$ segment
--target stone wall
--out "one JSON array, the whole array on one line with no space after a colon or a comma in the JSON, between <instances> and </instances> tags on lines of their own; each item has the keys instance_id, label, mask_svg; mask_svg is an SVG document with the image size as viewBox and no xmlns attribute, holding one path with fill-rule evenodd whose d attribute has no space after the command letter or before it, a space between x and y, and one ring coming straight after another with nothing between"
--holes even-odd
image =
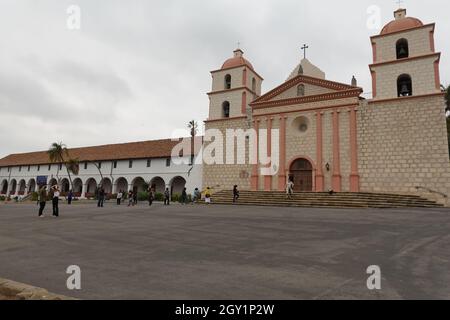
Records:
<instances>
[{"instance_id":1,"label":"stone wall","mask_svg":"<svg viewBox=\"0 0 450 320\"><path fill-rule=\"evenodd\" d=\"M442 95L394 99L382 102L371 101L367 104L361 106L358 111L358 151L361 192L383 192L413 194L419 194L444 203L448 201L443 196L428 192L423 189L417 190L416 187L427 188L450 196L450 166L447 137L446 123L444 111L444 100Z\"/></svg>"}]
</instances>

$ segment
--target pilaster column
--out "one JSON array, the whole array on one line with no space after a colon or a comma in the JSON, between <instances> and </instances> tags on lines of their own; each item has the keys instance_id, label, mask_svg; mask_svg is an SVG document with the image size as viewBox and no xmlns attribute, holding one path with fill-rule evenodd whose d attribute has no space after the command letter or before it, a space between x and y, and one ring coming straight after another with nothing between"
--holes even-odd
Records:
<instances>
[{"instance_id":1,"label":"pilaster column","mask_svg":"<svg viewBox=\"0 0 450 320\"><path fill-rule=\"evenodd\" d=\"M255 141L252 143L256 143L256 144L253 149L253 152L257 153L253 155L253 159L257 162L252 165L251 185L251 189L254 191L258 190L259 178L258 166L259 162L259 119L257 119L253 121L253 125L255 132Z\"/></svg>"},{"instance_id":2,"label":"pilaster column","mask_svg":"<svg viewBox=\"0 0 450 320\"><path fill-rule=\"evenodd\" d=\"M323 138L322 119L323 113L317 110L316 115L316 153L317 151L316 157L317 165L315 181L315 188L316 192L324 192L324 185L323 162Z\"/></svg>"},{"instance_id":3,"label":"pilaster column","mask_svg":"<svg viewBox=\"0 0 450 320\"><path fill-rule=\"evenodd\" d=\"M359 192L359 174L358 169L357 146L357 126L356 107L352 107L349 112L350 112L350 157L351 163L350 186L350 192Z\"/></svg>"},{"instance_id":4,"label":"pilaster column","mask_svg":"<svg viewBox=\"0 0 450 320\"><path fill-rule=\"evenodd\" d=\"M336 110L332 112L333 134L333 166L332 185L332 189L336 192L341 192L341 181L342 179L340 169L340 149L339 126L339 112L340 111Z\"/></svg>"},{"instance_id":5,"label":"pilaster column","mask_svg":"<svg viewBox=\"0 0 450 320\"><path fill-rule=\"evenodd\" d=\"M280 115L280 146L279 155L280 159L278 175L278 189L279 191L283 191L285 190L286 182L286 121L287 117L283 115Z\"/></svg>"},{"instance_id":6,"label":"pilaster column","mask_svg":"<svg viewBox=\"0 0 450 320\"><path fill-rule=\"evenodd\" d=\"M273 118L269 117L266 119L267 131L267 156L270 158L272 155L272 148L271 143L272 141L271 136L272 126L272 122ZM271 191L272 185L272 175L264 176L264 190L267 191ZM268 166L269 169L272 164L272 162L271 161L267 166Z\"/></svg>"}]
</instances>

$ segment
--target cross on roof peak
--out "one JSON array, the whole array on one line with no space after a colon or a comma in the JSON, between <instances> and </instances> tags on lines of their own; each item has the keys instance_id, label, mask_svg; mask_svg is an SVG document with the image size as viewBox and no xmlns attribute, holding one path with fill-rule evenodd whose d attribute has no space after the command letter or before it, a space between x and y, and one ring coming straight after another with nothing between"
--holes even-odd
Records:
<instances>
[{"instance_id":1,"label":"cross on roof peak","mask_svg":"<svg viewBox=\"0 0 450 320\"><path fill-rule=\"evenodd\" d=\"M302 50L303 50L304 55L304 59L306 59L306 51L309 47L309 45L308 47L305 43L301 49Z\"/></svg>"}]
</instances>

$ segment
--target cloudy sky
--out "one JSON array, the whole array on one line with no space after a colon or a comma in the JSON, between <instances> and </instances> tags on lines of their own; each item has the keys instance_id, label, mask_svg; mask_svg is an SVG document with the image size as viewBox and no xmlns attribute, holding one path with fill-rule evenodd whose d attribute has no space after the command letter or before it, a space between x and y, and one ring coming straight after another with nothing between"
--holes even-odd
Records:
<instances>
[{"instance_id":1,"label":"cloudy sky","mask_svg":"<svg viewBox=\"0 0 450 320\"><path fill-rule=\"evenodd\" d=\"M207 118L208 100L206 93L211 89L210 71L219 68L237 46L238 41L258 73L264 77L263 93L283 82L298 63L302 55L300 48L303 43L309 44L308 58L327 73L327 79L349 83L353 74L369 95L371 89L368 65L371 61L370 35L377 34L380 30L367 27L368 8L375 5L381 9L381 26L392 19L392 13L398 6L394 0L356 0L346 1L324 0L128 0L0 0L0 158L8 154L47 149L53 141L62 141L70 147L154 139L171 137L174 130L183 129L191 118L200 122ZM443 0L409 0L404 3L410 16L418 17L425 23L436 22L436 47L444 53L441 62L441 79L444 84L450 84L449 69L450 43L447 39L450 32L449 3ZM77 5L81 11L80 30L67 28L67 20L72 17L67 12L70 5Z\"/></svg>"}]
</instances>

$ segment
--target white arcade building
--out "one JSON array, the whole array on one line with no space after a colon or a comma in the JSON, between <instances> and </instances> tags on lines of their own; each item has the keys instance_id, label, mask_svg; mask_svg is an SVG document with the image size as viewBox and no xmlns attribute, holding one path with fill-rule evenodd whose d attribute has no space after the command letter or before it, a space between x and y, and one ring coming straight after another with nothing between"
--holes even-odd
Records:
<instances>
[{"instance_id":1,"label":"white arcade building","mask_svg":"<svg viewBox=\"0 0 450 320\"><path fill-rule=\"evenodd\" d=\"M202 187L202 165L190 164L191 160L190 154L181 154L184 164L175 163L171 156L172 148L180 142L168 139L108 145L69 149L70 157L79 160L79 175L70 174L73 182L73 191L76 197L84 198L94 196L97 186L102 185L108 195L122 191L126 192L130 190L143 191L146 184L155 187L157 192L163 192L166 187L174 194L180 194L185 186L188 192L192 193L194 189ZM0 160L0 196L22 197L37 190L38 179L44 178L49 186L58 185L63 195L70 190L70 180L64 165L50 162L46 151L28 153L12 154ZM194 154L199 155L199 149Z\"/></svg>"}]
</instances>

